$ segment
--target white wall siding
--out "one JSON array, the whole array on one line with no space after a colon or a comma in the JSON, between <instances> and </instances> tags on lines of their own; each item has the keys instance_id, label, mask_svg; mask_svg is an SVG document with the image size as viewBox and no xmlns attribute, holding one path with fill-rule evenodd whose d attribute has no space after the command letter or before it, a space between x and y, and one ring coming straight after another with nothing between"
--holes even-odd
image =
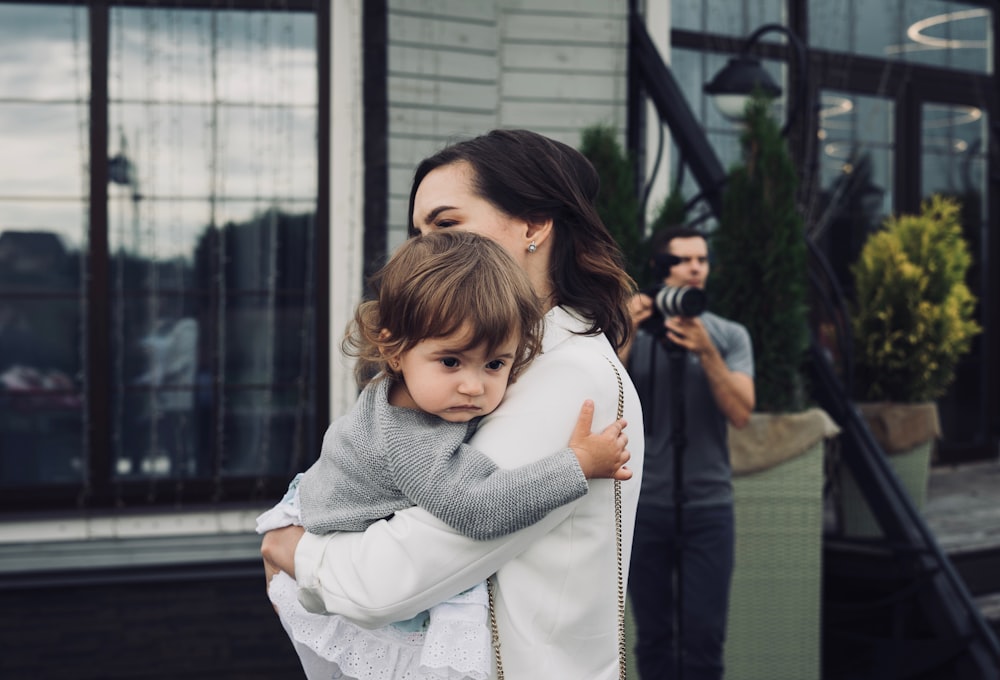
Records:
<instances>
[{"instance_id":1,"label":"white wall siding","mask_svg":"<svg viewBox=\"0 0 1000 680\"><path fill-rule=\"evenodd\" d=\"M648 228L658 215L659 211L669 194L672 181L673 162L671 157L670 132L665 126L660 130L658 113L652 103L647 102L646 107L645 146L645 171L647 182L652 175L652 180L646 205L646 224ZM670 37L670 0L646 0L643 18L649 33L660 54L669 65L671 56ZM662 156L660 160L658 172L653 176L657 161L656 152L662 133L664 141Z\"/></svg>"},{"instance_id":2,"label":"white wall siding","mask_svg":"<svg viewBox=\"0 0 1000 680\"><path fill-rule=\"evenodd\" d=\"M353 375L353 363L344 357L339 346L341 332L345 328L362 293L362 256L364 225L363 207L364 191L362 87L361 48L362 44L361 7L362 0L337 0L331 7L331 77L330 178L329 284L330 288L330 381L329 386L331 418L344 414L356 399L357 391Z\"/></svg>"},{"instance_id":3,"label":"white wall siding","mask_svg":"<svg viewBox=\"0 0 1000 680\"><path fill-rule=\"evenodd\" d=\"M494 115L498 104L498 94L495 80L486 81L469 79L456 79L444 80L434 77L423 78L412 76L389 75L387 86L394 108L408 108L418 110L439 110L468 111L473 114ZM448 102L448 105L435 105L437 101Z\"/></svg>"},{"instance_id":4,"label":"white wall siding","mask_svg":"<svg viewBox=\"0 0 1000 680\"><path fill-rule=\"evenodd\" d=\"M406 236L407 203L413 170L420 160L446 144L500 127L521 127L535 130L578 147L582 129L596 123L612 125L624 135L626 116L628 1L622 0L388 0L389 195L389 250L395 249Z\"/></svg>"},{"instance_id":5,"label":"white wall siding","mask_svg":"<svg viewBox=\"0 0 1000 680\"><path fill-rule=\"evenodd\" d=\"M566 41L615 48L624 47L627 36L625 24L627 20L626 4L604 3L600 12L585 14L578 11L560 11L543 2L522 6L517 3L509 3L504 12L505 35L512 41L530 41L541 44Z\"/></svg>"},{"instance_id":6,"label":"white wall siding","mask_svg":"<svg viewBox=\"0 0 1000 680\"><path fill-rule=\"evenodd\" d=\"M498 63L497 7L495 2L483 0L388 0L388 46L387 67L389 181L388 194L388 249L393 251L406 237L406 209L413 170L419 161L448 142L473 135L498 125L499 72Z\"/></svg>"},{"instance_id":7,"label":"white wall siding","mask_svg":"<svg viewBox=\"0 0 1000 680\"><path fill-rule=\"evenodd\" d=\"M627 13L627 0L504 0L502 5L511 10L531 10L560 11L567 14L584 16L588 15L618 13L619 8L622 14Z\"/></svg>"},{"instance_id":8,"label":"white wall siding","mask_svg":"<svg viewBox=\"0 0 1000 680\"><path fill-rule=\"evenodd\" d=\"M516 70L510 69L504 72L504 91L507 99L524 100L538 100L547 98L560 101L570 100L574 98L592 103L600 103L615 102L615 106L624 106L624 101L617 101L620 95L621 83L621 76L616 74L578 73L571 72L563 74L556 78L539 78L537 74L526 70Z\"/></svg>"},{"instance_id":9,"label":"white wall siding","mask_svg":"<svg viewBox=\"0 0 1000 680\"><path fill-rule=\"evenodd\" d=\"M557 0L546 0L541 2L505 2L502 15L501 76L501 119L505 126L534 129L574 146L580 145L580 130L596 123L607 124L624 131L625 112L627 53L627 2L573 3Z\"/></svg>"}]
</instances>

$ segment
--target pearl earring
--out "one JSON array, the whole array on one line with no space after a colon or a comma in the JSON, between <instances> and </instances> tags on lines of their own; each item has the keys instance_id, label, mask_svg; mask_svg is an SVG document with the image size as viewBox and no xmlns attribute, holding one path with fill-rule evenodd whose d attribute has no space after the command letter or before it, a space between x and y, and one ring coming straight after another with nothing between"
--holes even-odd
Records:
<instances>
[{"instance_id":1,"label":"pearl earring","mask_svg":"<svg viewBox=\"0 0 1000 680\"><path fill-rule=\"evenodd\" d=\"M533 253L537 251L537 247L536 243L533 241L529 244L527 249L529 253Z\"/></svg>"}]
</instances>

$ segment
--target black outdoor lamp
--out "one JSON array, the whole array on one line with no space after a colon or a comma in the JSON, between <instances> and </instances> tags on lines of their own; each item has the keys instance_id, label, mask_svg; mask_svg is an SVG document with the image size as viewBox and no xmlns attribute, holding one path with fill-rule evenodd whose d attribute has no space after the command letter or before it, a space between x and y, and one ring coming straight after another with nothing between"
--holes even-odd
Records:
<instances>
[{"instance_id":1,"label":"black outdoor lamp","mask_svg":"<svg viewBox=\"0 0 1000 680\"><path fill-rule=\"evenodd\" d=\"M749 55L743 55L730 59L725 67L719 71L711 81L704 86L704 91L712 96L713 103L722 115L732 121L743 121L746 104L752 92L757 88L770 99L776 99L782 92L781 88L776 84L757 58Z\"/></svg>"},{"instance_id":2,"label":"black outdoor lamp","mask_svg":"<svg viewBox=\"0 0 1000 680\"><path fill-rule=\"evenodd\" d=\"M729 120L740 121L744 119L746 103L756 89L769 98L776 99L782 92L781 87L777 85L762 65L759 58L750 54L750 50L762 35L768 32L777 31L784 33L795 48L798 67L804 71L799 80L800 85L799 100L791 103L786 123L782 130L784 136L799 112L801 102L805 95L804 87L806 80L804 72L807 67L805 56L805 49L800 39L786 27L780 24L766 24L755 30L747 39L738 56L730 59L725 67L718 72L711 81L704 86L704 92L712 96L714 104L721 114Z\"/></svg>"}]
</instances>

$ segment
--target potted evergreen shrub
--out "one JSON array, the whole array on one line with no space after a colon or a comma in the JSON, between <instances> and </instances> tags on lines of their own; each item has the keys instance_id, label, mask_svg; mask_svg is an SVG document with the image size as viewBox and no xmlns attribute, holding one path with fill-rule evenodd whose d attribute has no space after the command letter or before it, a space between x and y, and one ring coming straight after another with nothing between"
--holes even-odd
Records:
<instances>
[{"instance_id":1,"label":"potted evergreen shrub","mask_svg":"<svg viewBox=\"0 0 1000 680\"><path fill-rule=\"evenodd\" d=\"M756 409L747 428L729 430L736 517L736 561L731 593L726 656L728 675L741 678L818 678L820 670L820 622L824 440L836 434L836 426L825 412L808 405L804 366L809 340L807 251L804 220L796 204L798 175L778 125L769 112L769 101L755 96L748 105L742 142L743 162L732 169L724 192L722 216L711 238L713 259L708 294L710 310L745 325L754 344Z\"/></svg>"},{"instance_id":2,"label":"potted evergreen shrub","mask_svg":"<svg viewBox=\"0 0 1000 680\"><path fill-rule=\"evenodd\" d=\"M965 281L972 260L960 226L961 205L936 194L922 204L920 214L889 217L883 229L869 236L851 270L855 287L855 299L851 307L855 373L853 382L859 409L918 508L924 503L932 447L940 433L935 400L943 395L954 380L955 367L962 355L969 351L973 337L981 330L974 318L976 301ZM841 519L844 532L853 535L877 535L879 531L849 473L841 474Z\"/></svg>"}]
</instances>

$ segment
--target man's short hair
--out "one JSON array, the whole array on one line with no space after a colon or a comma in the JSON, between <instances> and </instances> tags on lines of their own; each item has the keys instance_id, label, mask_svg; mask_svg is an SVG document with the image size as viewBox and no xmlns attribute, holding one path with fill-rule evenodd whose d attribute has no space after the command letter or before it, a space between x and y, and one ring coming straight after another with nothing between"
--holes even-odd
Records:
<instances>
[{"instance_id":1,"label":"man's short hair","mask_svg":"<svg viewBox=\"0 0 1000 680\"><path fill-rule=\"evenodd\" d=\"M654 233L650 238L649 243L649 251L653 254L659 254L668 252L670 242L677 238L701 238L707 241L707 236L701 231L696 228L679 225L667 227Z\"/></svg>"}]
</instances>

